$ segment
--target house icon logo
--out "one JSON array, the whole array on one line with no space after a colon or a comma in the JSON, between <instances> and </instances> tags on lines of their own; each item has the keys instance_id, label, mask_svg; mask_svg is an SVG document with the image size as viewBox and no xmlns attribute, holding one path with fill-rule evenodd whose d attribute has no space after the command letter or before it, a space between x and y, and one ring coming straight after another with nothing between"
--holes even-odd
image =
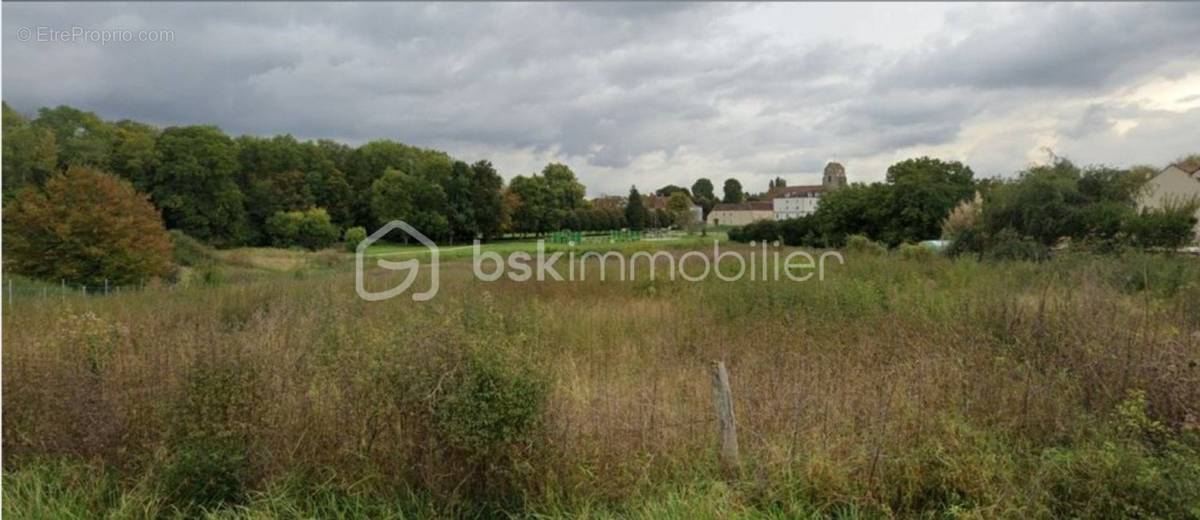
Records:
<instances>
[{"instance_id":1,"label":"house icon logo","mask_svg":"<svg viewBox=\"0 0 1200 520\"><path fill-rule=\"evenodd\" d=\"M371 291L366 288L364 263L366 258L366 252L370 245L380 240L393 230L399 229L428 249L430 256L430 263L429 267L430 281L429 289L422 292L415 292L411 295L412 301L427 301L435 297L439 289L439 253L437 245L422 233L404 221L394 220L389 222L362 241L356 248L355 271L357 294L365 301L380 301L390 299L407 291L415 282L420 272L420 262L418 258L396 261L380 258L376 261L380 267L394 271L408 271L406 275L399 285L382 291Z\"/></svg>"}]
</instances>

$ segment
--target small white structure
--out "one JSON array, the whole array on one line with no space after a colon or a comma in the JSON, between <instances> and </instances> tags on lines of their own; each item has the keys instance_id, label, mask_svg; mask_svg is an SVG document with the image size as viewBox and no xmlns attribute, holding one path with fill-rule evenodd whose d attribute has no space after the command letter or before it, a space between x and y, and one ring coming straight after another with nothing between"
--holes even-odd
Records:
<instances>
[{"instance_id":1,"label":"small white structure","mask_svg":"<svg viewBox=\"0 0 1200 520\"><path fill-rule=\"evenodd\" d=\"M1200 168L1189 171L1178 165L1170 165L1147 182L1146 188L1139 201L1139 210L1161 208L1186 203L1192 200L1200 200ZM1200 222L1195 229L1197 241L1200 241ZM1200 221L1200 208L1195 215Z\"/></svg>"}]
</instances>

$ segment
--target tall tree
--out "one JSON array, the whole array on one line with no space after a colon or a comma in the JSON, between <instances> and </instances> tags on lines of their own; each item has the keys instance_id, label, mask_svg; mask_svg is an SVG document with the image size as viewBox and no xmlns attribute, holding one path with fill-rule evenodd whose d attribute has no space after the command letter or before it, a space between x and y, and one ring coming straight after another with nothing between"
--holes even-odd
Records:
<instances>
[{"instance_id":1,"label":"tall tree","mask_svg":"<svg viewBox=\"0 0 1200 520\"><path fill-rule=\"evenodd\" d=\"M54 133L58 151L57 155L60 170L72 165L84 166L107 167L113 143L113 127L91 112L86 112L67 106L60 106L53 109L41 108L34 123L38 127L44 128Z\"/></svg>"},{"instance_id":2,"label":"tall tree","mask_svg":"<svg viewBox=\"0 0 1200 520\"><path fill-rule=\"evenodd\" d=\"M148 186L153 201L161 208L168 227L177 228L199 239L218 245L233 245L243 243L247 234L243 195L235 180L239 168L235 146L232 140L217 128L212 126L167 127L159 136L156 146L161 161Z\"/></svg>"},{"instance_id":3,"label":"tall tree","mask_svg":"<svg viewBox=\"0 0 1200 520\"><path fill-rule=\"evenodd\" d=\"M463 161L455 161L452 165L450 175L443 181L442 185L447 197L447 219L450 230L449 235L452 241L456 239L463 240L471 240L477 233L472 185L473 181L473 173L471 167Z\"/></svg>"},{"instance_id":4,"label":"tall tree","mask_svg":"<svg viewBox=\"0 0 1200 520\"><path fill-rule=\"evenodd\" d=\"M724 183L723 190L724 192L723 203L739 203L744 202L746 197L742 186L740 182L733 178L729 178Z\"/></svg>"},{"instance_id":5,"label":"tall tree","mask_svg":"<svg viewBox=\"0 0 1200 520\"><path fill-rule=\"evenodd\" d=\"M382 224L395 219L403 220L433 240L445 239L450 230L446 215L446 196L442 187L421 177L405 173L399 170L388 170L385 174L374 182L371 191L371 208L377 223Z\"/></svg>"},{"instance_id":6,"label":"tall tree","mask_svg":"<svg viewBox=\"0 0 1200 520\"><path fill-rule=\"evenodd\" d=\"M28 119L3 103L3 158L2 173L4 181L4 200L8 200L24 186L40 186L58 169L57 147L54 133L47 129L32 125Z\"/></svg>"},{"instance_id":7,"label":"tall tree","mask_svg":"<svg viewBox=\"0 0 1200 520\"><path fill-rule=\"evenodd\" d=\"M156 147L158 132L154 127L131 120L121 120L114 125L112 151L108 161L110 171L132 182L134 186L146 191L154 169L158 167L159 159Z\"/></svg>"},{"instance_id":8,"label":"tall tree","mask_svg":"<svg viewBox=\"0 0 1200 520\"><path fill-rule=\"evenodd\" d=\"M655 195L662 197L670 197L674 193L681 192L690 197L691 193L685 188L673 184L669 184L656 190Z\"/></svg>"},{"instance_id":9,"label":"tall tree","mask_svg":"<svg viewBox=\"0 0 1200 520\"><path fill-rule=\"evenodd\" d=\"M692 195L695 202L700 205L703 211L703 217L706 218L708 214L715 205L717 199L714 192L714 186L711 180L704 178L700 178L693 183L692 188Z\"/></svg>"},{"instance_id":10,"label":"tall tree","mask_svg":"<svg viewBox=\"0 0 1200 520\"><path fill-rule=\"evenodd\" d=\"M920 157L899 162L890 166L887 171L887 182L892 187L890 200L892 213L885 236L876 237L892 245L906 242L933 239L940 236L942 222L956 206L972 197L975 189L972 169L957 161L948 161L927 157Z\"/></svg>"},{"instance_id":11,"label":"tall tree","mask_svg":"<svg viewBox=\"0 0 1200 520\"><path fill-rule=\"evenodd\" d=\"M634 185L630 190L625 208L625 219L629 228L635 230L641 230L645 228L648 220L648 215L640 194Z\"/></svg>"},{"instance_id":12,"label":"tall tree","mask_svg":"<svg viewBox=\"0 0 1200 520\"><path fill-rule=\"evenodd\" d=\"M540 234L550 230L558 225L555 203L555 194L543 176L531 175L514 177L510 183L510 189L519 201L512 216L513 227L517 232Z\"/></svg>"},{"instance_id":13,"label":"tall tree","mask_svg":"<svg viewBox=\"0 0 1200 520\"><path fill-rule=\"evenodd\" d=\"M542 177L552 197L550 219L550 228L556 228L563 227L564 220L577 209L583 206L585 192L585 188L578 180L574 172L566 165L559 163L550 163L542 170Z\"/></svg>"},{"instance_id":14,"label":"tall tree","mask_svg":"<svg viewBox=\"0 0 1200 520\"><path fill-rule=\"evenodd\" d=\"M471 195L472 205L474 209L475 229L486 241L495 238L500 235L504 214L504 208L502 202L503 181L491 163L485 159L474 163L471 167L473 178L471 185Z\"/></svg>"}]
</instances>

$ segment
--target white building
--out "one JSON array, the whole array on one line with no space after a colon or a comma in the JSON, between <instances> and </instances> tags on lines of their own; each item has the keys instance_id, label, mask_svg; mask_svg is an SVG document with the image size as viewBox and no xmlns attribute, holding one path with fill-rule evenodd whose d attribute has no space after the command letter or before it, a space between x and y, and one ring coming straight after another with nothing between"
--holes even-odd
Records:
<instances>
[{"instance_id":1,"label":"white building","mask_svg":"<svg viewBox=\"0 0 1200 520\"><path fill-rule=\"evenodd\" d=\"M1146 189L1139 201L1139 210L1166 207L1170 205L1181 204L1193 200L1200 200L1200 167L1189 172L1179 165L1171 165L1153 177L1147 182ZM1200 241L1200 221L1195 229L1197 241ZM1200 208L1195 215L1200 220Z\"/></svg>"},{"instance_id":2,"label":"white building","mask_svg":"<svg viewBox=\"0 0 1200 520\"><path fill-rule=\"evenodd\" d=\"M796 186L773 189L769 194L772 198L773 212L775 220L782 220L801 217L815 212L821 196L825 189L821 186Z\"/></svg>"},{"instance_id":3,"label":"white building","mask_svg":"<svg viewBox=\"0 0 1200 520\"><path fill-rule=\"evenodd\" d=\"M845 186L847 182L844 167L838 163L832 162L825 167L822 185L812 186L796 186L775 188L768 192L773 208L773 215L776 220L782 220L801 217L815 212L823 194Z\"/></svg>"}]
</instances>

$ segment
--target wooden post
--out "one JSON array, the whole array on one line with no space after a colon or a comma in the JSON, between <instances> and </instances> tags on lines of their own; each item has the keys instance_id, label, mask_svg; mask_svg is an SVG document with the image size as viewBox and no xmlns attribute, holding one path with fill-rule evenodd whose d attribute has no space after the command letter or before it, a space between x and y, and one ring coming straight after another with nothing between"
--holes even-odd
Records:
<instances>
[{"instance_id":1,"label":"wooden post","mask_svg":"<svg viewBox=\"0 0 1200 520\"><path fill-rule=\"evenodd\" d=\"M733 399L727 370L723 361L714 361L710 367L714 392L714 401L718 419L720 439L720 461L723 469L729 474L736 475L740 470L740 460L735 417L733 409Z\"/></svg>"},{"instance_id":2,"label":"wooden post","mask_svg":"<svg viewBox=\"0 0 1200 520\"><path fill-rule=\"evenodd\" d=\"M10 310L13 308L13 281L10 279L8 286L8 298Z\"/></svg>"}]
</instances>

